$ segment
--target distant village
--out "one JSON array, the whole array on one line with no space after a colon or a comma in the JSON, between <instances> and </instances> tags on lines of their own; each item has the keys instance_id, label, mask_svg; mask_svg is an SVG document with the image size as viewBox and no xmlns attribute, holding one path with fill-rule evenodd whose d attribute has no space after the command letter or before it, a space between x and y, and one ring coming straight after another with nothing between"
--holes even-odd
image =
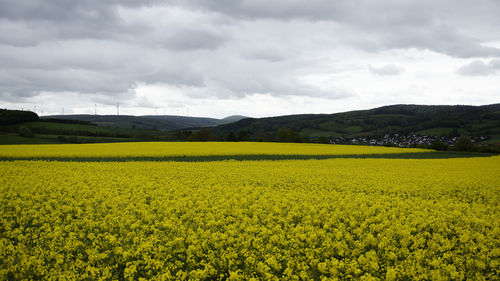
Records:
<instances>
[{"instance_id":1,"label":"distant village","mask_svg":"<svg viewBox=\"0 0 500 281\"><path fill-rule=\"evenodd\" d=\"M460 137L437 136L417 135L416 134L408 135L393 134L393 135L386 134L383 138L368 138L364 137L352 138L345 138L339 137L330 139L330 144L358 144L378 146L388 146L407 147L430 146L433 142L438 141L444 144L453 146ZM489 138L481 135L476 137L471 137L472 142L475 143L486 140Z\"/></svg>"}]
</instances>

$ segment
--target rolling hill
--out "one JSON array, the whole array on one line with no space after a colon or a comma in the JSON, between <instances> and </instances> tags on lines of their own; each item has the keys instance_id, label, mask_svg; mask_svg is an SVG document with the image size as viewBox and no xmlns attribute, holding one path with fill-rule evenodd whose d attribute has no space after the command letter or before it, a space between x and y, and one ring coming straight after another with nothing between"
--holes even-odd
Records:
<instances>
[{"instance_id":1,"label":"rolling hill","mask_svg":"<svg viewBox=\"0 0 500 281\"><path fill-rule=\"evenodd\" d=\"M232 116L221 119L198 117L177 116L167 115L151 115L141 116L119 115L55 115L51 116L43 116L42 119L60 119L84 121L90 122L100 126L124 128L136 128L162 130L175 130L192 128L209 127L234 122L247 117L241 116Z\"/></svg>"},{"instance_id":2,"label":"rolling hill","mask_svg":"<svg viewBox=\"0 0 500 281\"><path fill-rule=\"evenodd\" d=\"M97 115L60 115L39 117L35 112L0 109L0 144L27 144L50 143L78 143L101 142L146 141L186 141L192 133L202 127L212 127L220 124L224 124L246 117L240 116L231 116L223 119L177 116L123 116L109 115L105 116Z\"/></svg>"},{"instance_id":3,"label":"rolling hill","mask_svg":"<svg viewBox=\"0 0 500 281\"><path fill-rule=\"evenodd\" d=\"M376 138L389 134L409 135L410 134L439 136L452 135L487 136L491 139L496 139L500 141L500 103L490 105L478 106L458 105L454 106L438 105L391 105L368 110L362 110L331 114L306 114L261 118L246 118L233 123L216 126L212 131L219 137L225 136L230 133L237 134L237 132L246 131L250 135L250 139L268 141L280 141L280 134L294 134L301 137L310 138L328 137L332 138L341 137L345 138L368 137Z\"/></svg>"},{"instance_id":4,"label":"rolling hill","mask_svg":"<svg viewBox=\"0 0 500 281\"><path fill-rule=\"evenodd\" d=\"M246 118L242 116L231 116L223 119L177 116L162 116L70 115L46 116L39 119L35 113L4 110L0 112L0 132L3 132L1 143L12 143L27 142L32 143L47 142L98 142L152 140L175 141L197 140L189 137L201 127L211 127L203 130L207 140L234 140L298 142L334 141L336 143L363 143L379 145L387 143L409 145L406 136L435 136L425 140L427 145L439 136L442 142L453 144L457 137L461 135L471 136L473 140L488 143L500 143L500 104L479 106L458 105L454 106L432 105L393 105L370 109L331 114L304 114L262 118ZM21 126L30 129L37 137L29 139L18 136L18 131ZM386 136L400 135L399 140L390 139ZM411 140L413 144L422 142Z\"/></svg>"}]
</instances>

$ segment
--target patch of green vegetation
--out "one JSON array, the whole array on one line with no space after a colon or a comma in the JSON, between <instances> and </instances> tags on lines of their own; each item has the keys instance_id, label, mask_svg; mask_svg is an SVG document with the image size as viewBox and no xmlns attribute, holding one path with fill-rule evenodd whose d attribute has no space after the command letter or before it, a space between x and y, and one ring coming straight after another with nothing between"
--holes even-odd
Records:
<instances>
[{"instance_id":1,"label":"patch of green vegetation","mask_svg":"<svg viewBox=\"0 0 500 281\"><path fill-rule=\"evenodd\" d=\"M432 128L424 130L418 131L417 134L422 135L438 135L436 136L448 135L454 131L454 128L446 128L443 127L439 128ZM461 129L462 133L465 130Z\"/></svg>"},{"instance_id":2,"label":"patch of green vegetation","mask_svg":"<svg viewBox=\"0 0 500 281\"><path fill-rule=\"evenodd\" d=\"M131 138L109 137L103 137L81 136L72 136L52 135L38 135L46 139L52 139L61 143L97 143L120 142L131 142L144 141L148 141L148 139Z\"/></svg>"},{"instance_id":3,"label":"patch of green vegetation","mask_svg":"<svg viewBox=\"0 0 500 281\"><path fill-rule=\"evenodd\" d=\"M117 138L124 139L122 138L141 139L155 139L159 137L168 136L167 132L161 131L136 128L127 128L105 127L88 124L61 123L57 122L39 121L27 122L14 125L0 126L0 131L11 133L17 133L20 127L25 127L30 129L34 133L40 135L56 135L107 138Z\"/></svg>"},{"instance_id":4,"label":"patch of green vegetation","mask_svg":"<svg viewBox=\"0 0 500 281\"><path fill-rule=\"evenodd\" d=\"M476 131L481 130L493 129L499 132L500 132L500 128L498 128L496 123L490 120L484 120L484 121L479 123L475 123L471 124L471 126L472 130Z\"/></svg>"},{"instance_id":5,"label":"patch of green vegetation","mask_svg":"<svg viewBox=\"0 0 500 281\"><path fill-rule=\"evenodd\" d=\"M0 157L0 161L27 160L65 161L72 162L116 162L139 161L162 161L185 162L199 162L222 161L232 160L241 161L279 160L309 160L314 159L318 160L342 158L371 159L369 158L386 159L436 159L459 158L482 157L490 157L498 154L486 153L460 152L445 151L438 151L434 152L410 153L380 154L348 155L228 155L206 156L185 156L163 157L75 157L71 158L63 157L20 157L16 158Z\"/></svg>"},{"instance_id":6,"label":"patch of green vegetation","mask_svg":"<svg viewBox=\"0 0 500 281\"><path fill-rule=\"evenodd\" d=\"M76 143L95 143L118 142L127 142L146 141L150 141L150 139L130 138L108 137L79 136L69 135L36 134L34 137L22 137L17 134L0 134L0 145L17 144L53 144Z\"/></svg>"},{"instance_id":7,"label":"patch of green vegetation","mask_svg":"<svg viewBox=\"0 0 500 281\"><path fill-rule=\"evenodd\" d=\"M409 115L401 114L374 114L369 116L372 118L387 119L402 118L407 118L408 116Z\"/></svg>"},{"instance_id":8,"label":"patch of green vegetation","mask_svg":"<svg viewBox=\"0 0 500 281\"><path fill-rule=\"evenodd\" d=\"M327 131L336 131L337 128L342 127L342 124L337 123L337 121L335 120L331 120L329 121L320 123L318 126L321 129Z\"/></svg>"},{"instance_id":9,"label":"patch of green vegetation","mask_svg":"<svg viewBox=\"0 0 500 281\"><path fill-rule=\"evenodd\" d=\"M53 138L47 138L39 136L31 137L22 137L16 134L3 134L5 135L0 135L0 144L4 145L9 144L51 144L62 143Z\"/></svg>"},{"instance_id":10,"label":"patch of green vegetation","mask_svg":"<svg viewBox=\"0 0 500 281\"><path fill-rule=\"evenodd\" d=\"M59 131L63 132L68 131L78 131L94 133L106 133L110 132L110 129L98 126L75 124L54 123L52 122L25 122L27 123L22 123L22 125L29 128L33 130L42 130Z\"/></svg>"},{"instance_id":11,"label":"patch of green vegetation","mask_svg":"<svg viewBox=\"0 0 500 281\"><path fill-rule=\"evenodd\" d=\"M103 126L109 126L115 128L140 128L148 130L158 129L159 130L176 130L188 128L197 128L217 125L220 119L197 117L178 116L156 115L141 116L119 115L92 115L84 114L82 115L68 115L46 116L41 119L66 119L84 121L89 122Z\"/></svg>"},{"instance_id":12,"label":"patch of green vegetation","mask_svg":"<svg viewBox=\"0 0 500 281\"><path fill-rule=\"evenodd\" d=\"M491 144L500 143L500 135L493 135L488 139L487 140L480 142L482 143Z\"/></svg>"},{"instance_id":13,"label":"patch of green vegetation","mask_svg":"<svg viewBox=\"0 0 500 281\"><path fill-rule=\"evenodd\" d=\"M305 128L300 131L300 135L304 136L317 137L323 137L321 136L328 137L336 137L340 136L340 134L335 132L330 131L326 131L310 128Z\"/></svg>"},{"instance_id":14,"label":"patch of green vegetation","mask_svg":"<svg viewBox=\"0 0 500 281\"><path fill-rule=\"evenodd\" d=\"M348 134L354 134L359 133L363 131L363 127L359 126L347 126L349 127L345 127L344 132Z\"/></svg>"},{"instance_id":15,"label":"patch of green vegetation","mask_svg":"<svg viewBox=\"0 0 500 281\"><path fill-rule=\"evenodd\" d=\"M95 124L96 124L103 127L111 127L115 126L115 123L111 122L95 122Z\"/></svg>"}]
</instances>

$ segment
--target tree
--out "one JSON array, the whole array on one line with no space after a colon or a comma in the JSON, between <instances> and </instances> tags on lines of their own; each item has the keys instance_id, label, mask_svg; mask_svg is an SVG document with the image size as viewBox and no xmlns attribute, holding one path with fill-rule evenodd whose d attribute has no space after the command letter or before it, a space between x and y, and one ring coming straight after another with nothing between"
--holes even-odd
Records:
<instances>
[{"instance_id":1,"label":"tree","mask_svg":"<svg viewBox=\"0 0 500 281\"><path fill-rule=\"evenodd\" d=\"M448 136L451 137L458 137L460 135L457 129L458 128L455 128L449 132Z\"/></svg>"},{"instance_id":2,"label":"tree","mask_svg":"<svg viewBox=\"0 0 500 281\"><path fill-rule=\"evenodd\" d=\"M250 135L247 130L240 130L238 134L238 141L249 141L250 139Z\"/></svg>"},{"instance_id":3,"label":"tree","mask_svg":"<svg viewBox=\"0 0 500 281\"><path fill-rule=\"evenodd\" d=\"M190 141L210 141L214 140L214 136L210 129L208 128L201 128L201 129L191 134L188 139Z\"/></svg>"},{"instance_id":4,"label":"tree","mask_svg":"<svg viewBox=\"0 0 500 281\"><path fill-rule=\"evenodd\" d=\"M431 149L438 150L447 150L448 145L438 140L434 140L431 144L430 147Z\"/></svg>"},{"instance_id":5,"label":"tree","mask_svg":"<svg viewBox=\"0 0 500 281\"><path fill-rule=\"evenodd\" d=\"M302 138L302 142L307 143L311 142L311 139L309 135L304 135L300 138Z\"/></svg>"},{"instance_id":6,"label":"tree","mask_svg":"<svg viewBox=\"0 0 500 281\"><path fill-rule=\"evenodd\" d=\"M270 131L266 131L268 132L264 132L261 136L262 141L269 142L274 142L276 141L276 137L274 133Z\"/></svg>"},{"instance_id":7,"label":"tree","mask_svg":"<svg viewBox=\"0 0 500 281\"><path fill-rule=\"evenodd\" d=\"M330 139L328 137L324 136L320 136L318 139L318 142L322 144L328 144L330 143Z\"/></svg>"},{"instance_id":8,"label":"tree","mask_svg":"<svg viewBox=\"0 0 500 281\"><path fill-rule=\"evenodd\" d=\"M238 139L235 134L231 131L228 135L227 134L226 141L235 142L233 141L238 141Z\"/></svg>"},{"instance_id":9,"label":"tree","mask_svg":"<svg viewBox=\"0 0 500 281\"><path fill-rule=\"evenodd\" d=\"M169 140L180 141L184 141L188 140L188 139L192 134L192 132L188 130L183 130L179 131L176 131L172 133L169 137Z\"/></svg>"},{"instance_id":10,"label":"tree","mask_svg":"<svg viewBox=\"0 0 500 281\"><path fill-rule=\"evenodd\" d=\"M285 127L281 127L278 131L277 133L278 141L283 142L301 142L301 139L299 134L290 129Z\"/></svg>"},{"instance_id":11,"label":"tree","mask_svg":"<svg viewBox=\"0 0 500 281\"><path fill-rule=\"evenodd\" d=\"M454 146L455 149L461 151L471 151L474 149L474 145L471 139L467 136L462 135L457 141Z\"/></svg>"}]
</instances>

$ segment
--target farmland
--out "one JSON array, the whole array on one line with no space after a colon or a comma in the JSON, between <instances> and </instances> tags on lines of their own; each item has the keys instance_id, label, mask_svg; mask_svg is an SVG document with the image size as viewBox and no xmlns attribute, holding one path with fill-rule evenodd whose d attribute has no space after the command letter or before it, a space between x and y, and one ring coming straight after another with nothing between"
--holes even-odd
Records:
<instances>
[{"instance_id":1,"label":"farmland","mask_svg":"<svg viewBox=\"0 0 500 281\"><path fill-rule=\"evenodd\" d=\"M334 280L338 279L383 280L492 280L500 275L500 156L447 159L357 159L222 161L191 162L155 161L87 162L85 157L110 157L184 155L188 157L239 154L270 155L361 155L423 153L419 150L375 147L295 144L211 143L135 144L126 144L1 146L1 157L69 157L80 161L71 162L34 160L0 161L0 279L25 279L136 280L141 278L164 280Z\"/></svg>"},{"instance_id":2,"label":"farmland","mask_svg":"<svg viewBox=\"0 0 500 281\"><path fill-rule=\"evenodd\" d=\"M247 142L232 143L214 142L137 142L133 143L110 143L88 144L46 145L14 145L0 146L0 157L5 158L73 158L77 159L94 158L133 158L148 157L153 158L176 157L209 156L254 155L352 155L377 154L419 153L432 151L424 149L407 149L388 147L379 147L340 145L301 144L291 143L269 143Z\"/></svg>"}]
</instances>

